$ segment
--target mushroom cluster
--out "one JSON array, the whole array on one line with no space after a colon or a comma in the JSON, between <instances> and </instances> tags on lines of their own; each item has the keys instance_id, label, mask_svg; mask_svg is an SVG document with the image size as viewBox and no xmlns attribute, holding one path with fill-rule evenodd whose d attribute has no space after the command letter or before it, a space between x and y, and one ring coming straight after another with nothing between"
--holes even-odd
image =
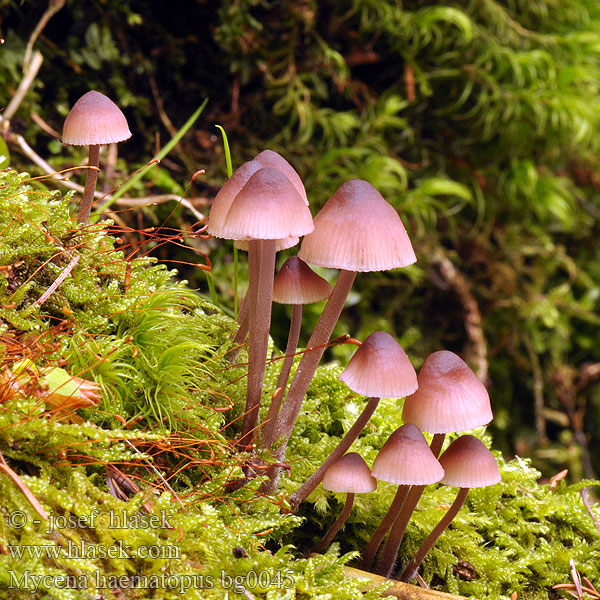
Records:
<instances>
[{"instance_id":1,"label":"mushroom cluster","mask_svg":"<svg viewBox=\"0 0 600 600\"><path fill-rule=\"evenodd\" d=\"M260 490L267 493L275 489L290 437L311 381L342 310L357 273L398 268L412 264L416 259L404 225L395 209L366 181L352 180L342 184L312 221L303 184L289 162L268 149L238 168L216 196L209 216L208 231L215 236L234 240L237 246L248 251L249 288L240 312L236 345L248 341L248 387L239 448L251 452L258 446L274 459L267 472L269 479ZM446 435L485 426L493 418L487 390L458 355L444 350L430 354L417 376L407 354L389 333L375 331L362 342L351 340L359 346L340 378L351 391L367 398L364 409L344 437L308 480L288 500L294 511L322 481L324 489L348 494L341 514L314 550L323 551L344 525L352 507L355 494L374 491L377 479L399 486L390 507L363 553L362 565L365 569L373 563L388 532L375 570L386 575L392 574L406 528L426 486L439 483L461 487L456 500L402 573L402 579L411 580L428 551L464 503L469 488L497 483L500 477L494 456L477 438L467 435L456 439L438 460ZM381 398L405 398L401 425L383 445L370 470L363 458L354 452L348 452L376 410ZM292 305L290 330L279 377L263 424L259 423L271 314L272 301ZM328 299L289 384L301 328L303 304ZM304 236L298 255L289 257L275 277L275 251L292 247ZM333 288L309 268L309 264L341 271ZM470 466L480 474L476 477L464 470ZM422 432L433 434L430 446Z\"/></svg>"}]
</instances>

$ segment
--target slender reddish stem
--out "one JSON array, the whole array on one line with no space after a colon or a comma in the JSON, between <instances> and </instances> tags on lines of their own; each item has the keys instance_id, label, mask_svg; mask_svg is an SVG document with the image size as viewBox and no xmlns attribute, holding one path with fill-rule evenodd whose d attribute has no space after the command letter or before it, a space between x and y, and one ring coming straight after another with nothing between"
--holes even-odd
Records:
<instances>
[{"instance_id":1,"label":"slender reddish stem","mask_svg":"<svg viewBox=\"0 0 600 600\"><path fill-rule=\"evenodd\" d=\"M258 424L259 414L265 373L271 315L272 294L275 264L275 240L249 240L249 288L248 292L249 312L249 332L250 336L248 352L249 358L246 405L241 436L237 446L248 448L253 442Z\"/></svg>"},{"instance_id":2,"label":"slender reddish stem","mask_svg":"<svg viewBox=\"0 0 600 600\"><path fill-rule=\"evenodd\" d=\"M269 408L263 432L263 437L262 448L268 448L272 444L274 432L284 396L299 340L302 322L302 314L303 310L301 304L292 305L292 315L285 355L279 377L276 386L276 394L272 399Z\"/></svg>"},{"instance_id":3,"label":"slender reddish stem","mask_svg":"<svg viewBox=\"0 0 600 600\"><path fill-rule=\"evenodd\" d=\"M324 345L328 342L340 315L355 278L357 272L341 270L338 280L320 318L307 345L308 351L304 353L290 387L287 399L281 411L280 420L276 433L276 440L282 440L285 447L297 419L303 401L311 381L325 349Z\"/></svg>"},{"instance_id":4,"label":"slender reddish stem","mask_svg":"<svg viewBox=\"0 0 600 600\"><path fill-rule=\"evenodd\" d=\"M354 501L355 493L348 493L344 506L340 515L318 545L313 550L313 552L320 553L329 546L347 519L351 511Z\"/></svg>"},{"instance_id":5,"label":"slender reddish stem","mask_svg":"<svg viewBox=\"0 0 600 600\"><path fill-rule=\"evenodd\" d=\"M394 522L388 538L384 546L381 557L377 566L377 572L388 577L393 568L405 532L411 517L424 491L426 486L422 485L412 486L397 518ZM445 438L445 434L434 434L430 447L433 454L437 458L440 452Z\"/></svg>"},{"instance_id":6,"label":"slender reddish stem","mask_svg":"<svg viewBox=\"0 0 600 600\"><path fill-rule=\"evenodd\" d=\"M465 502L469 488L460 488L459 492L454 502L433 530L420 547L412 560L407 564L400 577L400 581L408 582L415 576L418 569L426 555L434 544L456 515Z\"/></svg>"},{"instance_id":7,"label":"slender reddish stem","mask_svg":"<svg viewBox=\"0 0 600 600\"><path fill-rule=\"evenodd\" d=\"M351 428L321 465L289 499L291 508L295 511L299 506L317 486L321 483L328 468L343 456L362 431L375 411L380 399L375 397L369 398L367 404Z\"/></svg>"},{"instance_id":8,"label":"slender reddish stem","mask_svg":"<svg viewBox=\"0 0 600 600\"><path fill-rule=\"evenodd\" d=\"M384 537L387 532L392 526L398 516L407 497L410 489L410 485L400 485L397 491L393 501L377 529L375 531L364 552L360 566L361 569L368 569L372 563Z\"/></svg>"},{"instance_id":9,"label":"slender reddish stem","mask_svg":"<svg viewBox=\"0 0 600 600\"><path fill-rule=\"evenodd\" d=\"M99 155L100 145L89 145L89 153L88 166L84 194L82 198L80 211L78 219L78 223L85 225L87 225L94 198L98 173L97 167L99 166Z\"/></svg>"},{"instance_id":10,"label":"slender reddish stem","mask_svg":"<svg viewBox=\"0 0 600 600\"><path fill-rule=\"evenodd\" d=\"M325 349L325 345L329 340L339 317L356 276L356 272L342 270L330 297L307 345L307 349L302 358L291 384L289 392L280 414L274 436L274 444L280 442L280 446L273 452L276 462L283 462L289 438L293 429L309 386ZM270 482L260 490L264 493L271 493L276 487L281 467L273 466L267 472Z\"/></svg>"},{"instance_id":11,"label":"slender reddish stem","mask_svg":"<svg viewBox=\"0 0 600 600\"><path fill-rule=\"evenodd\" d=\"M236 348L229 353L229 360L232 364L236 361L246 340L249 330L249 309L248 294L246 294L240 308L237 319L239 326L237 332L231 337Z\"/></svg>"}]
</instances>

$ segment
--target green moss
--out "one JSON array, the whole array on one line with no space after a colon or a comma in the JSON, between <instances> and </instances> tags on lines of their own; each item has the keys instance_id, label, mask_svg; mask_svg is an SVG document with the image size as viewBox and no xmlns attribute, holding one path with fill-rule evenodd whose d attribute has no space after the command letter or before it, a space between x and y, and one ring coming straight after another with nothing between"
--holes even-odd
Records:
<instances>
[{"instance_id":1,"label":"green moss","mask_svg":"<svg viewBox=\"0 0 600 600\"><path fill-rule=\"evenodd\" d=\"M226 359L234 322L173 278L174 274L151 259L125 260L103 223L78 231L69 217L69 197L32 188L23 174L0 172L0 189L2 341L0 383L0 451L52 517L50 531L11 480L0 474L0 597L81 600L95 598L180 598L183 587L186 597L204 599L238 597L243 585L258 599L310 599L374 600L382 590L362 594L358 583L345 577L343 568L365 545L394 495L394 487L380 483L379 493L360 496L339 540L321 557L303 558L340 512L342 499L317 488L297 516L282 513L279 504L259 494L260 477L237 489L228 485L242 479L244 458L232 451L244 405L244 353L233 367ZM471 491L464 509L424 562L424 578L440 589L475 597L508 598L516 591L523 598L547 598L552 585L568 581L570 559L592 582L600 579L599 535L578 494L588 482L552 489L537 483L540 474L522 459L506 462L498 455L504 482L491 488ZM282 480L282 492L291 492L313 471L353 422L365 402L337 380L341 367L332 363L318 369L289 447L290 476ZM25 357L39 370L52 366L101 384L102 402L97 408L80 409L70 420L60 420L43 404L44 392L31 368L27 387L13 377ZM400 558L410 557L454 497L455 490L431 485L407 531ZM401 401L382 400L371 422L354 446L370 463L388 435L400 425ZM109 464L117 467L142 490L124 502L108 493L105 479ZM74 257L80 257L70 274L41 307L36 302ZM478 574L470 581L461 580L452 567L460 560L469 562ZM272 362L266 371L265 399L272 394L281 362ZM121 520L126 513L130 527L116 529L110 515ZM9 588L36 584L41 583L36 593ZM161 588L155 592L144 589L152 581ZM98 555L111 548L118 550L114 556ZM84 546L92 554L78 556ZM178 498L166 488L165 479Z\"/></svg>"}]
</instances>

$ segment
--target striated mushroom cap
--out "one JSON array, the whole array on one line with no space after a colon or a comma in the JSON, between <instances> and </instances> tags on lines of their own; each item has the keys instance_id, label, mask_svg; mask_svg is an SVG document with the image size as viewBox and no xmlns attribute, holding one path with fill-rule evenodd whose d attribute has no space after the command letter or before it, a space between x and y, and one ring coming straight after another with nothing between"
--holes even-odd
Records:
<instances>
[{"instance_id":1,"label":"striated mushroom cap","mask_svg":"<svg viewBox=\"0 0 600 600\"><path fill-rule=\"evenodd\" d=\"M442 455L439 460L445 472L444 476L440 482L444 484L464 488L485 487L501 482L501 477L497 462L490 450L476 437L469 435L465 435L455 440Z\"/></svg>"},{"instance_id":2,"label":"striated mushroom cap","mask_svg":"<svg viewBox=\"0 0 600 600\"><path fill-rule=\"evenodd\" d=\"M95 91L90 91L85 94L74 104L66 118L63 127L62 143L73 145L99 145L119 142L128 139L131 135L125 116L115 103L102 93Z\"/></svg>"},{"instance_id":3,"label":"striated mushroom cap","mask_svg":"<svg viewBox=\"0 0 600 600\"><path fill-rule=\"evenodd\" d=\"M324 489L335 492L354 493L367 493L375 490L377 486L377 482L363 458L358 453L350 452L332 464L326 472L323 479L323 485Z\"/></svg>"},{"instance_id":4,"label":"striated mushroom cap","mask_svg":"<svg viewBox=\"0 0 600 600\"><path fill-rule=\"evenodd\" d=\"M421 430L433 433L447 433L467 430L488 424L493 418L488 392L485 387L462 359L452 352L444 350L432 353L426 360L418 375L418 390L405 400L402 421L416 424Z\"/></svg>"},{"instance_id":5,"label":"striated mushroom cap","mask_svg":"<svg viewBox=\"0 0 600 600\"><path fill-rule=\"evenodd\" d=\"M417 426L408 423L393 432L383 446L374 461L372 473L378 479L400 485L426 485L440 481L444 474L444 470L431 451L424 436Z\"/></svg>"},{"instance_id":6,"label":"striated mushroom cap","mask_svg":"<svg viewBox=\"0 0 600 600\"><path fill-rule=\"evenodd\" d=\"M350 360L346 368L339 377L351 390L362 395L371 397L398 398L411 394L417 389L417 375L404 350L389 333L381 332L374 332L368 336L356 351Z\"/></svg>"},{"instance_id":7,"label":"striated mushroom cap","mask_svg":"<svg viewBox=\"0 0 600 600\"><path fill-rule=\"evenodd\" d=\"M286 260L275 277L273 289L273 301L283 304L305 304L312 303L327 299L331 294L332 286L323 278L318 275L303 261L296 256L292 256Z\"/></svg>"},{"instance_id":8,"label":"striated mushroom cap","mask_svg":"<svg viewBox=\"0 0 600 600\"><path fill-rule=\"evenodd\" d=\"M370 183L362 180L350 180L343 184L326 203L314 219L314 231L305 237L298 256L309 263L325 267L356 271L374 271L391 269L415 263L416 259L411 243L404 226L397 212Z\"/></svg>"}]
</instances>

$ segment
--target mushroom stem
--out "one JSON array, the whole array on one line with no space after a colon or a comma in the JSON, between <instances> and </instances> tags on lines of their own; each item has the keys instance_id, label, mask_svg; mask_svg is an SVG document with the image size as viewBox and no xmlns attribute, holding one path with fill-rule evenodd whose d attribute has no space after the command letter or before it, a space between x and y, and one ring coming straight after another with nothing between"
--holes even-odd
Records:
<instances>
[{"instance_id":1,"label":"mushroom stem","mask_svg":"<svg viewBox=\"0 0 600 600\"><path fill-rule=\"evenodd\" d=\"M78 218L78 223L80 224L87 225L94 197L96 186L96 182L98 177L99 155L100 145L89 145L89 153L88 166L84 194L82 198L80 212Z\"/></svg>"},{"instance_id":2,"label":"mushroom stem","mask_svg":"<svg viewBox=\"0 0 600 600\"><path fill-rule=\"evenodd\" d=\"M289 392L280 414L273 438L275 443L281 441L281 446L274 451L275 463L283 461L290 435L293 429L312 378L339 317L356 276L356 271L341 270L336 284L307 345L307 350L303 355L291 384ZM270 481L261 491L265 493L271 493L276 487L281 467L273 466L267 471Z\"/></svg>"},{"instance_id":3,"label":"mushroom stem","mask_svg":"<svg viewBox=\"0 0 600 600\"><path fill-rule=\"evenodd\" d=\"M368 402L364 409L348 432L321 465L288 500L293 511L297 510L299 506L308 496L321 482L328 468L335 462L343 456L364 428L375 411L380 399L373 397L368 399Z\"/></svg>"},{"instance_id":4,"label":"mushroom stem","mask_svg":"<svg viewBox=\"0 0 600 600\"><path fill-rule=\"evenodd\" d=\"M231 336L235 348L229 354L229 362L234 363L237 359L245 342L248 335L249 327L249 317L248 294L246 294L240 308L237 319L239 325L235 334Z\"/></svg>"},{"instance_id":5,"label":"mushroom stem","mask_svg":"<svg viewBox=\"0 0 600 600\"><path fill-rule=\"evenodd\" d=\"M466 499L469 488L460 488L459 492L455 500L449 509L419 548L413 559L408 563L400 576L400 580L406 582L410 581L415 575L424 558L431 548L459 511Z\"/></svg>"},{"instance_id":6,"label":"mushroom stem","mask_svg":"<svg viewBox=\"0 0 600 600\"><path fill-rule=\"evenodd\" d=\"M364 552L360 566L361 569L367 569L372 563L384 537L398 516L407 497L411 486L407 485L400 485L397 491L393 501L377 529L375 531Z\"/></svg>"},{"instance_id":7,"label":"mushroom stem","mask_svg":"<svg viewBox=\"0 0 600 600\"><path fill-rule=\"evenodd\" d=\"M249 448L255 436L258 421L266 363L271 315L272 296L275 262L275 240L249 240L249 286L248 293L249 313L249 332L250 336L248 352L249 362L248 370L247 397L241 437L238 441L238 446L242 448Z\"/></svg>"},{"instance_id":8,"label":"mushroom stem","mask_svg":"<svg viewBox=\"0 0 600 600\"><path fill-rule=\"evenodd\" d=\"M354 501L355 493L348 493L346 499L344 506L340 515L319 543L312 551L316 553L320 553L328 547L347 519L351 511Z\"/></svg>"},{"instance_id":9,"label":"mushroom stem","mask_svg":"<svg viewBox=\"0 0 600 600\"><path fill-rule=\"evenodd\" d=\"M414 485L410 490L398 516L393 525L388 538L384 546L381 557L377 566L377 573L388 576L392 569L410 519L424 491L426 486L422 485ZM430 446L433 455L437 458L440 452L446 435L435 433Z\"/></svg>"},{"instance_id":10,"label":"mushroom stem","mask_svg":"<svg viewBox=\"0 0 600 600\"><path fill-rule=\"evenodd\" d=\"M301 304L294 304L292 307L292 315L285 355L279 377L276 386L276 392L273 397L270 404L263 432L263 448L267 448L272 444L275 427L280 411L282 403L298 344L302 322L302 314L303 310Z\"/></svg>"},{"instance_id":11,"label":"mushroom stem","mask_svg":"<svg viewBox=\"0 0 600 600\"><path fill-rule=\"evenodd\" d=\"M315 328L307 345L307 349L302 358L291 384L287 399L282 409L274 440L282 440L283 443L279 451L282 459L284 457L286 446L294 426L310 383L333 331L354 281L356 275L355 271L342 270L339 275L338 280Z\"/></svg>"}]
</instances>

